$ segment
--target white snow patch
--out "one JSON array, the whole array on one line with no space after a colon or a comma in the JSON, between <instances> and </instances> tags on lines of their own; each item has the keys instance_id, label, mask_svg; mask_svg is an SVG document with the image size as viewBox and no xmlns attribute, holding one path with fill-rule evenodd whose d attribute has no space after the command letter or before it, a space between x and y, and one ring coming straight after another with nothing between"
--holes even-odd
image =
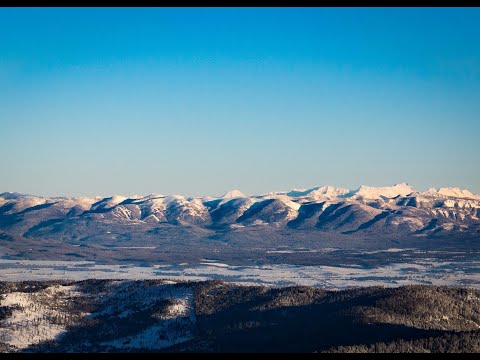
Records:
<instances>
[{"instance_id":1,"label":"white snow patch","mask_svg":"<svg viewBox=\"0 0 480 360\"><path fill-rule=\"evenodd\" d=\"M404 182L400 184L395 184L394 186L386 187L373 187L362 185L357 190L353 192L353 196L358 197L362 197L368 199L376 199L382 196L388 198L393 198L399 195L405 196L417 191L412 187Z\"/></svg>"},{"instance_id":2,"label":"white snow patch","mask_svg":"<svg viewBox=\"0 0 480 360\"><path fill-rule=\"evenodd\" d=\"M200 262L200 264L205 265L219 267L229 267L229 265L227 264L215 262Z\"/></svg>"},{"instance_id":3,"label":"white snow patch","mask_svg":"<svg viewBox=\"0 0 480 360\"><path fill-rule=\"evenodd\" d=\"M463 190L457 187L446 187L438 189L438 193L446 196L457 197L466 198L470 198L475 199L476 197L474 194L467 190Z\"/></svg>"},{"instance_id":4,"label":"white snow patch","mask_svg":"<svg viewBox=\"0 0 480 360\"><path fill-rule=\"evenodd\" d=\"M0 304L2 306L19 306L21 310L14 310L9 318L3 320L0 324L0 337L1 341L22 349L34 344L53 339L57 337L65 331L65 325L53 324L51 318L68 316L69 315L56 306L64 303L66 298L80 296L73 286L54 285L38 292L27 293L21 292L15 292L4 294Z\"/></svg>"},{"instance_id":5,"label":"white snow patch","mask_svg":"<svg viewBox=\"0 0 480 360\"><path fill-rule=\"evenodd\" d=\"M114 248L121 249L119 248L124 249L156 249L156 247L154 246L119 246Z\"/></svg>"},{"instance_id":6,"label":"white snow patch","mask_svg":"<svg viewBox=\"0 0 480 360\"><path fill-rule=\"evenodd\" d=\"M228 199L242 197L246 197L242 192L236 189L228 192L221 197L224 199Z\"/></svg>"},{"instance_id":7,"label":"white snow patch","mask_svg":"<svg viewBox=\"0 0 480 360\"><path fill-rule=\"evenodd\" d=\"M173 303L166 308L166 314L159 317L159 322L152 326L146 328L134 335L124 337L107 342L103 342L102 345L121 349L126 347L137 349L160 349L184 342L193 338L192 329L196 321L193 302L193 292L189 287L174 288L162 286L152 290L146 289L139 289L139 291L152 291L157 290L160 292L154 296L155 299L159 297L169 298ZM147 300L152 298L151 293L149 297L146 293L142 298Z\"/></svg>"}]
</instances>

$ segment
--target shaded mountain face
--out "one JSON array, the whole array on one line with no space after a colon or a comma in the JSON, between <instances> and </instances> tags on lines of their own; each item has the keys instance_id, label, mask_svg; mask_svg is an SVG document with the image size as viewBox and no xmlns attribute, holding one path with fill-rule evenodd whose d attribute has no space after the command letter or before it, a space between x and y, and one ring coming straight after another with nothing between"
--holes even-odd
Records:
<instances>
[{"instance_id":1,"label":"shaded mountain face","mask_svg":"<svg viewBox=\"0 0 480 360\"><path fill-rule=\"evenodd\" d=\"M164 225L185 227L191 231L210 232L251 228L260 231L303 230L348 235L354 234L366 237L380 237L385 235L426 236L441 236L453 234L472 237L480 237L480 196L457 188L430 189L420 193L406 183L385 187L360 186L357 190L351 190L326 186L309 189L297 189L286 192L275 192L264 195L248 196L237 190L229 192L222 197L188 198L178 195L155 195L127 197L116 195L105 198L69 198L63 197L49 198L13 193L0 193L0 230L2 234L32 238L54 239L103 236L113 231L140 234L155 234Z\"/></svg>"}]
</instances>

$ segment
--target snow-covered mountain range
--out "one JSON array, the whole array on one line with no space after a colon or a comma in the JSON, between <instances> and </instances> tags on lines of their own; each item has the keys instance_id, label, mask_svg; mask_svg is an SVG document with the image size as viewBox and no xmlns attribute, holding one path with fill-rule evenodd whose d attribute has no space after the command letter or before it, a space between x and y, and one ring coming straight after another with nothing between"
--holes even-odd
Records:
<instances>
[{"instance_id":1,"label":"snow-covered mountain range","mask_svg":"<svg viewBox=\"0 0 480 360\"><path fill-rule=\"evenodd\" d=\"M163 224L202 228L210 230L221 229L222 231L247 227L267 227L310 230L348 234L386 234L401 233L423 236L455 232L472 234L480 237L480 196L458 188L430 189L421 193L406 183L383 187L361 186L355 190L326 186L257 195L246 195L238 190L230 191L223 196L190 198L178 195L119 196L87 198L54 197L50 198L8 192L0 194L0 232L28 237L51 237L59 234L80 236L79 231L90 233L100 225L104 229L110 226L132 226L137 228L143 226L149 230Z\"/></svg>"}]
</instances>

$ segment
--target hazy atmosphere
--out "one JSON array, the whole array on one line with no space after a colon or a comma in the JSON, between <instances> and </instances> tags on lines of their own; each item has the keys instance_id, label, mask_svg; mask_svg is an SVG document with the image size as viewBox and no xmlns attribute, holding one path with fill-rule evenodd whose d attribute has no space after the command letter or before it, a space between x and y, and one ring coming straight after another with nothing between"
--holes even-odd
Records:
<instances>
[{"instance_id":1,"label":"hazy atmosphere","mask_svg":"<svg viewBox=\"0 0 480 360\"><path fill-rule=\"evenodd\" d=\"M458 186L480 194L479 140L480 128L480 28L478 24L480 9L81 9L4 9L0 9L0 190L47 196L87 196L117 194L179 193L188 196L217 195L236 188L248 194L330 184L354 189L362 184L377 186L406 182L423 191L429 187Z\"/></svg>"}]
</instances>

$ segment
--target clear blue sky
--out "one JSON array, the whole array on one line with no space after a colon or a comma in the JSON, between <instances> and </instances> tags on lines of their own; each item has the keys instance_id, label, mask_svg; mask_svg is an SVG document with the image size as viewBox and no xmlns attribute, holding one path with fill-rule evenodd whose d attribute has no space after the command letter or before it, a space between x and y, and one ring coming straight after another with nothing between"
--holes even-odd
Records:
<instances>
[{"instance_id":1,"label":"clear blue sky","mask_svg":"<svg viewBox=\"0 0 480 360\"><path fill-rule=\"evenodd\" d=\"M0 17L0 190L45 195L68 195L178 193L191 196L220 194L236 187L248 194L328 184L353 188L361 185L388 185L405 181L419 189L455 185L480 193L480 9L178 9L1 9Z\"/></svg>"}]
</instances>

